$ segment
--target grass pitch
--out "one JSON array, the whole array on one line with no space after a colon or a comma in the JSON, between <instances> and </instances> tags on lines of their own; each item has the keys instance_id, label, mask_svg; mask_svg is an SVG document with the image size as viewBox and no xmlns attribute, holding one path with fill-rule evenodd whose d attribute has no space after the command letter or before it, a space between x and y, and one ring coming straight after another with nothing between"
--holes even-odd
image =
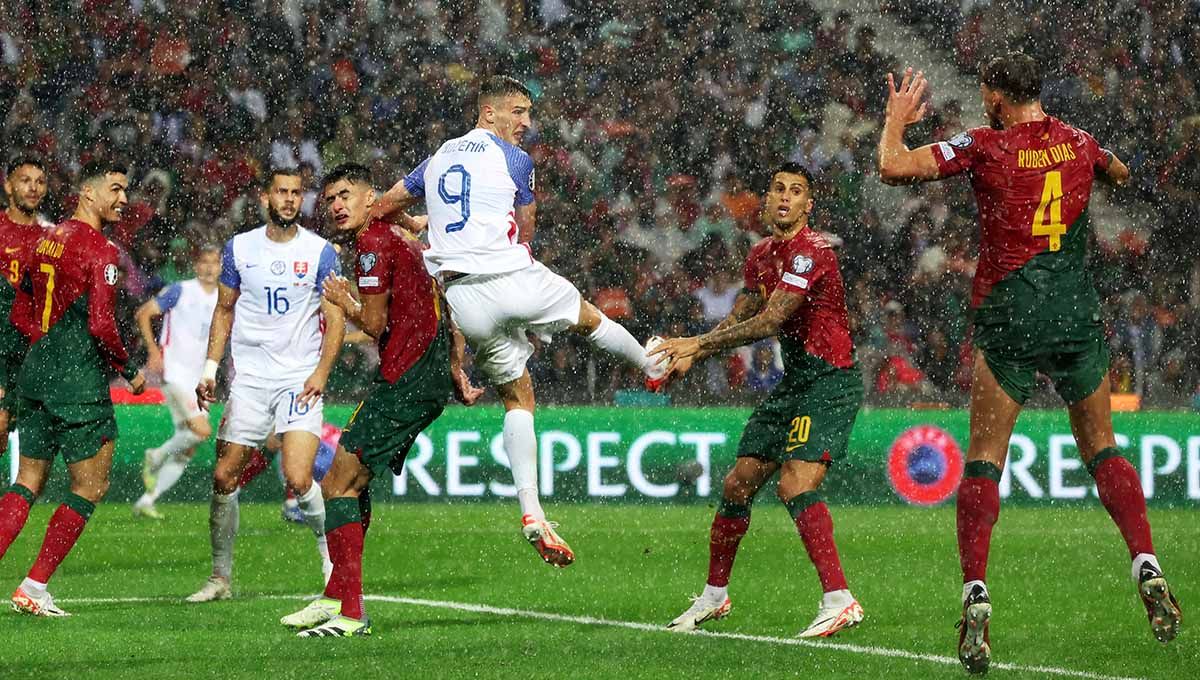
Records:
<instances>
[{"instance_id":1,"label":"grass pitch","mask_svg":"<svg viewBox=\"0 0 1200 680\"><path fill-rule=\"evenodd\" d=\"M954 657L960 590L952 508L832 507L842 558L853 591L866 609L866 622L826 643L796 644L790 639L815 615L820 585L784 509L764 496L758 504L731 581L732 615L706 627L718 635L677 635L657 629L686 608L705 580L710 506L550 505L579 561L564 571L543 565L519 536L516 504L377 504L365 555L366 591L375 634L368 639L300 640L276 623L319 589L319 569L311 535L303 527L281 523L276 504L244 504L235 564L235 600L188 606L181 599L199 587L209 572L207 505L162 505L169 518L160 523L132 519L127 505L102 505L50 587L69 619L38 619L0 611L0 678L422 678L696 677L965 678ZM1200 631L1186 617L1182 636L1165 648L1153 640L1130 578L1123 543L1102 508L1082 509L1004 508L995 536L989 580L994 601L992 677L1200 678ZM1160 557L1187 615L1200 601L1200 538L1195 510L1160 510L1150 513ZM0 585L14 589L33 560L53 506L39 503L22 535L0 564Z\"/></svg>"}]
</instances>

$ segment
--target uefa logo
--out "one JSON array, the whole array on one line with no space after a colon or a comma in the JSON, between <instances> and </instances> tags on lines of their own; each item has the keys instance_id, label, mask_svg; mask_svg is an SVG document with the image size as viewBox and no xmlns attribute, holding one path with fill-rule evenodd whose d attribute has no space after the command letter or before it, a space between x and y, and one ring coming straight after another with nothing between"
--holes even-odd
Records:
<instances>
[{"instance_id":1,"label":"uefa logo","mask_svg":"<svg viewBox=\"0 0 1200 680\"><path fill-rule=\"evenodd\" d=\"M955 493L964 472L964 458L958 443L947 431L932 425L920 425L911 428L900 434L891 447L887 463L889 480L897 495L910 504L927 506L941 503Z\"/></svg>"}]
</instances>

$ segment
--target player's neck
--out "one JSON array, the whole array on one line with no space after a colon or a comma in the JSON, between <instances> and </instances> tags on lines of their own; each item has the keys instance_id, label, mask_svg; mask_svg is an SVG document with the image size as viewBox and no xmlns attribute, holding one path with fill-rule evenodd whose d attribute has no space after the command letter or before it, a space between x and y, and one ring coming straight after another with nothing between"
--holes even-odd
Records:
<instances>
[{"instance_id":1,"label":"player's neck","mask_svg":"<svg viewBox=\"0 0 1200 680\"><path fill-rule=\"evenodd\" d=\"M481 120L477 122L476 130L477 129L485 131L499 139L504 140L504 138L495 127Z\"/></svg>"},{"instance_id":2,"label":"player's neck","mask_svg":"<svg viewBox=\"0 0 1200 680\"><path fill-rule=\"evenodd\" d=\"M101 226L102 222L98 216L87 210L81 209L77 209L72 216L72 220L84 223L97 231L101 231Z\"/></svg>"},{"instance_id":3,"label":"player's neck","mask_svg":"<svg viewBox=\"0 0 1200 680\"><path fill-rule=\"evenodd\" d=\"M299 228L295 223L287 227L277 225L272 222L267 222L266 234L269 239L276 242L283 243L289 242L297 236Z\"/></svg>"},{"instance_id":4,"label":"player's neck","mask_svg":"<svg viewBox=\"0 0 1200 680\"><path fill-rule=\"evenodd\" d=\"M1008 129L1020 124L1042 121L1047 117L1039 102L1032 103L1003 109L1000 116L1002 125L1004 129Z\"/></svg>"},{"instance_id":5,"label":"player's neck","mask_svg":"<svg viewBox=\"0 0 1200 680\"><path fill-rule=\"evenodd\" d=\"M808 227L806 220L798 220L796 223L783 227L777 224L772 226L772 236L776 239L782 241L789 241Z\"/></svg>"},{"instance_id":6,"label":"player's neck","mask_svg":"<svg viewBox=\"0 0 1200 680\"><path fill-rule=\"evenodd\" d=\"M17 224L29 226L37 224L36 213L28 213L14 205L10 205L6 210L6 215L10 221Z\"/></svg>"},{"instance_id":7,"label":"player's neck","mask_svg":"<svg viewBox=\"0 0 1200 680\"><path fill-rule=\"evenodd\" d=\"M210 294L217 289L217 284L215 281L211 282L206 282L197 278L197 281L201 288L206 294Z\"/></svg>"}]
</instances>

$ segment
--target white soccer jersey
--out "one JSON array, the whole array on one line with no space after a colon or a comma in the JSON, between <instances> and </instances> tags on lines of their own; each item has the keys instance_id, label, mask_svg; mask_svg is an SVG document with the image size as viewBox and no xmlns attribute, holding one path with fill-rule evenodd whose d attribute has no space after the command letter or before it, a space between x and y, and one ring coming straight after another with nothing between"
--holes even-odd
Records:
<instances>
[{"instance_id":1,"label":"white soccer jersey","mask_svg":"<svg viewBox=\"0 0 1200 680\"><path fill-rule=\"evenodd\" d=\"M223 251L221 284L241 291L234 309L231 349L237 380L248 380L255 384L268 385L286 381L304 380L318 365L324 330L320 310L322 283L330 272L340 273L340 265L334 248L326 240L303 228L287 243L279 243L268 239L264 226L230 238Z\"/></svg>"},{"instance_id":2,"label":"white soccer jersey","mask_svg":"<svg viewBox=\"0 0 1200 680\"><path fill-rule=\"evenodd\" d=\"M500 273L514 271L529 266L533 260L529 248L517 242L518 229L515 219L515 208L533 203L534 173L532 160L523 150L500 139L488 131L477 128L461 137L447 141L403 180L406 188L414 197L425 197L429 223L428 227L430 247L424 252L428 270L435 275L444 270L465 273Z\"/></svg>"},{"instance_id":3,"label":"white soccer jersey","mask_svg":"<svg viewBox=\"0 0 1200 680\"><path fill-rule=\"evenodd\" d=\"M215 285L211 293L206 293L197 279L190 279L167 286L155 297L163 316L163 321L159 341L163 354L163 381L192 389L200 382L207 353L207 346L212 315L217 302L217 290Z\"/></svg>"}]
</instances>

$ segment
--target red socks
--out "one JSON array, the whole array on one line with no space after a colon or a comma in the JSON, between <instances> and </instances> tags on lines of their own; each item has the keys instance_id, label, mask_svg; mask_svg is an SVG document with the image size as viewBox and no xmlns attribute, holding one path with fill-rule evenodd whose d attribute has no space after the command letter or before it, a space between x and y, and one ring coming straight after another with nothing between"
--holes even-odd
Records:
<instances>
[{"instance_id":1,"label":"red socks","mask_svg":"<svg viewBox=\"0 0 1200 680\"><path fill-rule=\"evenodd\" d=\"M47 583L58 567L75 545L95 507L93 503L74 494L68 494L63 504L58 507L51 519L39 554L27 577L32 580L43 583Z\"/></svg>"},{"instance_id":2,"label":"red socks","mask_svg":"<svg viewBox=\"0 0 1200 680\"><path fill-rule=\"evenodd\" d=\"M810 491L798 495L785 503L793 519L811 560L817 572L824 592L849 589L843 572L834 538L832 518L818 491Z\"/></svg>"},{"instance_id":3,"label":"red socks","mask_svg":"<svg viewBox=\"0 0 1200 680\"><path fill-rule=\"evenodd\" d=\"M746 533L750 523L750 506L734 504L722 499L712 522L710 533L710 560L707 584L718 587L727 587L735 558L741 540Z\"/></svg>"},{"instance_id":4,"label":"red socks","mask_svg":"<svg viewBox=\"0 0 1200 680\"><path fill-rule=\"evenodd\" d=\"M2 558L9 547L22 530L27 520L31 506L35 499L34 493L22 485L14 484L3 497L0 497L0 558Z\"/></svg>"},{"instance_id":5,"label":"red socks","mask_svg":"<svg viewBox=\"0 0 1200 680\"><path fill-rule=\"evenodd\" d=\"M363 619L362 580L362 562L364 531L359 512L358 498L340 497L326 500L326 535L333 571L325 592L325 597L341 601L341 615L356 619Z\"/></svg>"},{"instance_id":6,"label":"red socks","mask_svg":"<svg viewBox=\"0 0 1200 680\"><path fill-rule=\"evenodd\" d=\"M264 456L262 452L256 450L243 470L239 480L239 488L244 487L270 466L270 459Z\"/></svg>"},{"instance_id":7,"label":"red socks","mask_svg":"<svg viewBox=\"0 0 1200 680\"><path fill-rule=\"evenodd\" d=\"M1145 498L1138 473L1115 447L1100 451L1087 466L1095 480L1100 500L1117 526L1128 547L1131 558L1143 553L1154 554L1150 525L1148 521Z\"/></svg>"},{"instance_id":8,"label":"red socks","mask_svg":"<svg viewBox=\"0 0 1200 680\"><path fill-rule=\"evenodd\" d=\"M971 461L966 464L964 476L958 491L957 502L957 531L960 560L964 583L976 580L985 581L992 529L998 518L1000 507L1000 501L998 484L1002 474L1000 468L987 461Z\"/></svg>"}]
</instances>

